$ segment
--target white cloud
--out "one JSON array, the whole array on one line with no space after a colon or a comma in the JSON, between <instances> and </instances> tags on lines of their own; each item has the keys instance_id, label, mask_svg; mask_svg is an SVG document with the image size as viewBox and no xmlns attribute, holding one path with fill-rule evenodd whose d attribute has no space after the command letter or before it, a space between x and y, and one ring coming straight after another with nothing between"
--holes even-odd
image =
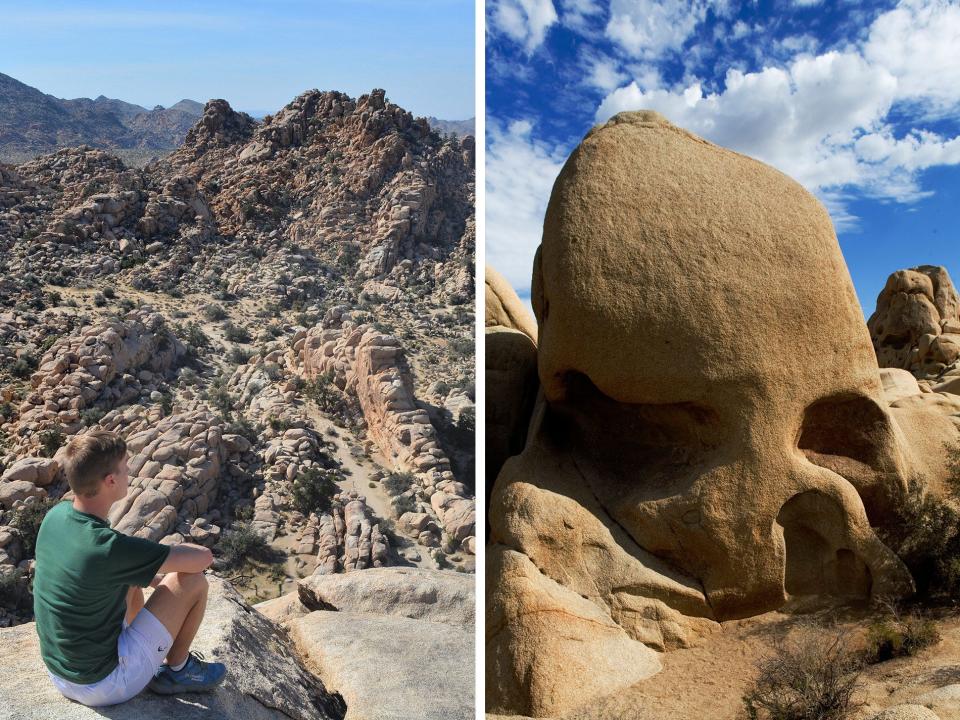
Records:
<instances>
[{"instance_id":1,"label":"white cloud","mask_svg":"<svg viewBox=\"0 0 960 720\"><path fill-rule=\"evenodd\" d=\"M592 34L589 28L591 19L602 16L606 5L599 0L560 0L561 16L561 21L565 26L585 34Z\"/></svg>"},{"instance_id":2,"label":"white cloud","mask_svg":"<svg viewBox=\"0 0 960 720\"><path fill-rule=\"evenodd\" d=\"M800 7L809 7L819 5L824 1L822 0L792 0L792 5Z\"/></svg>"},{"instance_id":3,"label":"white cloud","mask_svg":"<svg viewBox=\"0 0 960 720\"><path fill-rule=\"evenodd\" d=\"M542 234L542 223L552 186L570 149L552 148L532 137L532 124L528 121L516 121L506 126L488 118L486 165L486 261L503 274L520 295L529 295L533 256Z\"/></svg>"},{"instance_id":4,"label":"white cloud","mask_svg":"<svg viewBox=\"0 0 960 720\"><path fill-rule=\"evenodd\" d=\"M899 80L898 99L923 103L928 114L943 114L956 109L960 102L960 4L943 0L904 0L894 9L879 16L871 26L868 39L863 49L864 55L869 61L886 68Z\"/></svg>"},{"instance_id":5,"label":"white cloud","mask_svg":"<svg viewBox=\"0 0 960 720\"><path fill-rule=\"evenodd\" d=\"M889 114L895 104L906 102L919 109L920 119L960 106L960 62L956 61L960 40L960 7L940 1L905 0L894 10L877 17L863 46L814 56L816 39L804 35L780 40L779 48L793 52L792 59L780 67L766 67L754 73L728 69L722 89L706 93L697 79L689 78L679 87L668 89L645 86L636 80L609 93L600 104L595 119L603 121L620 111L644 108L658 110L672 122L727 147L761 159L797 179L827 202L838 228L849 228L855 220L845 207L850 197L840 190L855 188L867 195L909 203L931 194L920 186L919 172L935 165L960 164L960 138L946 138L917 128L894 131Z\"/></svg>"},{"instance_id":6,"label":"white cloud","mask_svg":"<svg viewBox=\"0 0 960 720\"><path fill-rule=\"evenodd\" d=\"M589 71L586 80L587 84L604 91L608 92L616 88L629 79L628 75L619 69L618 64L613 60L607 57L594 57L588 60Z\"/></svg>"},{"instance_id":7,"label":"white cloud","mask_svg":"<svg viewBox=\"0 0 960 720\"><path fill-rule=\"evenodd\" d=\"M741 20L737 20L731 30L731 37L734 39L739 39L744 37L749 34L751 30L748 24Z\"/></svg>"},{"instance_id":8,"label":"white cloud","mask_svg":"<svg viewBox=\"0 0 960 720\"><path fill-rule=\"evenodd\" d=\"M721 0L619 0L611 0L611 15L606 31L608 38L634 57L650 59L659 57L672 50L678 50L691 35L695 29L706 17L708 9L712 6L719 13L727 12L727 4Z\"/></svg>"},{"instance_id":9,"label":"white cloud","mask_svg":"<svg viewBox=\"0 0 960 720\"><path fill-rule=\"evenodd\" d=\"M493 29L506 35L516 42L523 45L528 53L531 53L542 44L550 27L559 20L552 0L495 0L491 6L489 22Z\"/></svg>"}]
</instances>

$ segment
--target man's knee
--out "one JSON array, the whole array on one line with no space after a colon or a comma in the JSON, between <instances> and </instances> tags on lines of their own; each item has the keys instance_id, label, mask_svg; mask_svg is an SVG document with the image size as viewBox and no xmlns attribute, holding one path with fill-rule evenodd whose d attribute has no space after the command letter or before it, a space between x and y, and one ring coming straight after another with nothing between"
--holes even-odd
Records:
<instances>
[{"instance_id":1,"label":"man's knee","mask_svg":"<svg viewBox=\"0 0 960 720\"><path fill-rule=\"evenodd\" d=\"M172 590L193 595L199 595L207 593L209 585L207 578L203 573L189 573L173 572L164 576L162 583L168 585Z\"/></svg>"}]
</instances>

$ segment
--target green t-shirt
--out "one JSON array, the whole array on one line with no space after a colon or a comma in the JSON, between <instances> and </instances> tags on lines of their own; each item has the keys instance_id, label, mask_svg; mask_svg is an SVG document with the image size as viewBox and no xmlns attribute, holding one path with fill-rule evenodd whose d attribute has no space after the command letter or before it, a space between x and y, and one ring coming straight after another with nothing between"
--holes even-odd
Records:
<instances>
[{"instance_id":1,"label":"green t-shirt","mask_svg":"<svg viewBox=\"0 0 960 720\"><path fill-rule=\"evenodd\" d=\"M37 539L34 584L34 610L42 657L49 670L58 677L78 684L92 684L106 677L118 664L117 644L126 610L126 595L130 585L147 587L169 554L169 546L119 533L101 518L75 510L71 502L65 501L53 507L44 518Z\"/></svg>"}]
</instances>

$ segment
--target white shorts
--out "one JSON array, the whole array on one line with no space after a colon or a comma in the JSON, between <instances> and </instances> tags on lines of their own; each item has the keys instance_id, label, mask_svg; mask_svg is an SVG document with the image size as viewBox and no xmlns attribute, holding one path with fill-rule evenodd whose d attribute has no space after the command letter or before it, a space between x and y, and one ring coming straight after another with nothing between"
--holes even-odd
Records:
<instances>
[{"instance_id":1,"label":"white shorts","mask_svg":"<svg viewBox=\"0 0 960 720\"><path fill-rule=\"evenodd\" d=\"M65 697L90 707L105 706L125 702L142 691L158 671L173 641L166 627L146 608L142 608L129 626L125 623L118 640L119 663L110 674L96 683L84 685L62 679L48 672L55 686Z\"/></svg>"}]
</instances>

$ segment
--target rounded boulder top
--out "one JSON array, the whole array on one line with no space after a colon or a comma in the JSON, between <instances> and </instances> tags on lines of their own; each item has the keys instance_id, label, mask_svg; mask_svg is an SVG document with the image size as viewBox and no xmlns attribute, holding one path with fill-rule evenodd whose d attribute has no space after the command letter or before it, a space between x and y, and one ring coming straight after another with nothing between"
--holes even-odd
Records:
<instances>
[{"instance_id":1,"label":"rounded boulder top","mask_svg":"<svg viewBox=\"0 0 960 720\"><path fill-rule=\"evenodd\" d=\"M729 380L733 368L746 370L744 377L791 377L799 367L808 376L847 374L853 386L876 385L877 366L856 296L827 211L810 193L788 176L757 160L716 145L673 125L659 113L644 110L619 114L592 129L567 160L553 188L545 219L542 245L535 263L532 299L540 327L540 375L549 399L563 397L564 376L572 370L585 374L605 393L627 402L677 402L671 389L683 384L693 397L718 380Z\"/></svg>"}]
</instances>

